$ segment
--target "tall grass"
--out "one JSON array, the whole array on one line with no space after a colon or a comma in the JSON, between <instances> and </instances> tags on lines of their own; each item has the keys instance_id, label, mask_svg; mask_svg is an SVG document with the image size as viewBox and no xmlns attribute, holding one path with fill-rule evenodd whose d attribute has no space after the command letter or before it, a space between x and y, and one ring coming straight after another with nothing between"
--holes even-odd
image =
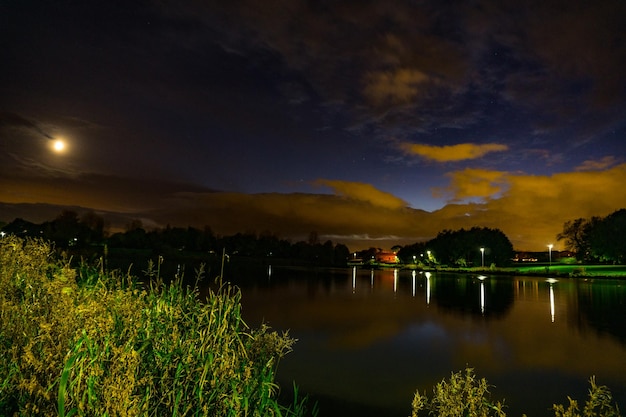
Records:
<instances>
[{"instance_id":1,"label":"tall grass","mask_svg":"<svg viewBox=\"0 0 626 417\"><path fill-rule=\"evenodd\" d=\"M139 287L131 276L118 273L105 274L96 267L70 268L68 260L57 260L49 244L39 240L5 237L0 244L0 415L62 416L301 416L316 410L308 410L306 399L299 399L289 406L279 405L276 399L279 387L273 382L279 360L292 349L294 341L288 334L279 334L266 327L251 329L242 321L239 289L222 284L201 303L196 289L184 287L180 279L167 286L159 282L146 289Z\"/></svg>"},{"instance_id":2,"label":"tall grass","mask_svg":"<svg viewBox=\"0 0 626 417\"><path fill-rule=\"evenodd\" d=\"M442 380L433 389L433 396L429 399L425 393L416 392L412 404L412 417L418 417L422 415L429 415L443 417L506 417L505 407L505 401L495 401L491 399L490 386L485 378L477 378L473 369L469 368L452 374L450 378ZM561 404L553 404L553 410L555 417L620 417L619 405L613 403L611 392L607 387L597 385L593 376L589 381L591 386L588 393L588 397L581 411L577 400L568 397L569 403L567 407Z\"/></svg>"}]
</instances>

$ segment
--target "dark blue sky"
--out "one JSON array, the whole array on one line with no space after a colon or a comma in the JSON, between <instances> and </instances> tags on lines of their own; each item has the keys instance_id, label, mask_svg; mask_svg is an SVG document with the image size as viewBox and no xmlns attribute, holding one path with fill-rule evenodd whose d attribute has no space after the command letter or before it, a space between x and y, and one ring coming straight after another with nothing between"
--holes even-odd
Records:
<instances>
[{"instance_id":1,"label":"dark blue sky","mask_svg":"<svg viewBox=\"0 0 626 417\"><path fill-rule=\"evenodd\" d=\"M567 219L607 214L626 205L625 197L616 189L625 178L626 94L626 3L620 0L421 2L389 1L153 1L134 2L6 1L0 2L0 187L6 217L16 213L7 207L19 203L79 206L121 218L140 218L148 226L208 224L217 231L270 230L295 239L313 230L336 241L363 245L380 240L382 246L431 237L443 228L482 226L501 228L521 250L553 240ZM50 137L65 139L67 147L63 154L50 152Z\"/></svg>"}]
</instances>

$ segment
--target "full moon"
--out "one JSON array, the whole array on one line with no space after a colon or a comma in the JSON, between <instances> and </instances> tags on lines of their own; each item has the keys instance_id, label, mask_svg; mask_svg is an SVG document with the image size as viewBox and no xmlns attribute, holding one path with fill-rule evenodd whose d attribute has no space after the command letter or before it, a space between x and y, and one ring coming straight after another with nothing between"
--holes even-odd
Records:
<instances>
[{"instance_id":1,"label":"full moon","mask_svg":"<svg viewBox=\"0 0 626 417\"><path fill-rule=\"evenodd\" d=\"M53 146L54 151L58 152L62 152L65 148L65 142L60 139L58 139L54 141Z\"/></svg>"}]
</instances>

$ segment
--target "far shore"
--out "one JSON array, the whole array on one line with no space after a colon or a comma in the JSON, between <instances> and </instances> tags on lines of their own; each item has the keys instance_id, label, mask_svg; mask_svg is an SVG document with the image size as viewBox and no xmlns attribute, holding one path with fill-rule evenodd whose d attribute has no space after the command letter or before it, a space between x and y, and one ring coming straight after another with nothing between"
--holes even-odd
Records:
<instances>
[{"instance_id":1,"label":"far shore","mask_svg":"<svg viewBox=\"0 0 626 417\"><path fill-rule=\"evenodd\" d=\"M491 275L515 275L532 276L552 278L597 278L626 279L626 265L609 265L587 264L552 264L537 263L529 265L515 265L507 267L483 267L461 268L439 267L422 267L411 265L404 265L405 268L433 272L465 273Z\"/></svg>"}]
</instances>

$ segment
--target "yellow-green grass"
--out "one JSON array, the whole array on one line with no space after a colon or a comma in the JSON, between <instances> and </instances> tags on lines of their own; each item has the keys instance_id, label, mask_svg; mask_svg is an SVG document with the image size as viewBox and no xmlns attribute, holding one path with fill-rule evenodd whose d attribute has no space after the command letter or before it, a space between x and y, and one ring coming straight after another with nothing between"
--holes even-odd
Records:
<instances>
[{"instance_id":1,"label":"yellow-green grass","mask_svg":"<svg viewBox=\"0 0 626 417\"><path fill-rule=\"evenodd\" d=\"M0 416L306 416L306 400L297 400L287 407L277 403L278 386L273 382L279 360L290 351L294 342L287 334L279 334L264 326L259 329L251 329L242 321L239 289L221 284L202 301L194 288L183 287L179 280L168 286L158 282L147 288L138 287L133 277L117 273L105 274L100 268L84 266L73 270L68 260L57 260L49 243L5 236L0 242Z\"/></svg>"},{"instance_id":2,"label":"yellow-green grass","mask_svg":"<svg viewBox=\"0 0 626 417\"><path fill-rule=\"evenodd\" d=\"M596 277L626 277L626 265L599 265L577 264L573 265L569 264L554 264L550 265L546 264L540 265L532 265L517 267L505 268L515 272L540 274L544 273L564 275L575 276Z\"/></svg>"},{"instance_id":3,"label":"yellow-green grass","mask_svg":"<svg viewBox=\"0 0 626 417\"><path fill-rule=\"evenodd\" d=\"M416 392L413 399L411 417L429 416L448 417L506 417L506 405L505 400L492 400L491 387L485 379L477 377L472 368L468 368L463 371L452 373L450 379L445 379L435 385L431 397L424 393ZM568 405L554 404L552 410L556 417L619 417L620 413L618 405L614 404L610 390L605 386L597 385L594 376L589 379L590 387L587 400L582 404L578 400L568 397Z\"/></svg>"}]
</instances>

